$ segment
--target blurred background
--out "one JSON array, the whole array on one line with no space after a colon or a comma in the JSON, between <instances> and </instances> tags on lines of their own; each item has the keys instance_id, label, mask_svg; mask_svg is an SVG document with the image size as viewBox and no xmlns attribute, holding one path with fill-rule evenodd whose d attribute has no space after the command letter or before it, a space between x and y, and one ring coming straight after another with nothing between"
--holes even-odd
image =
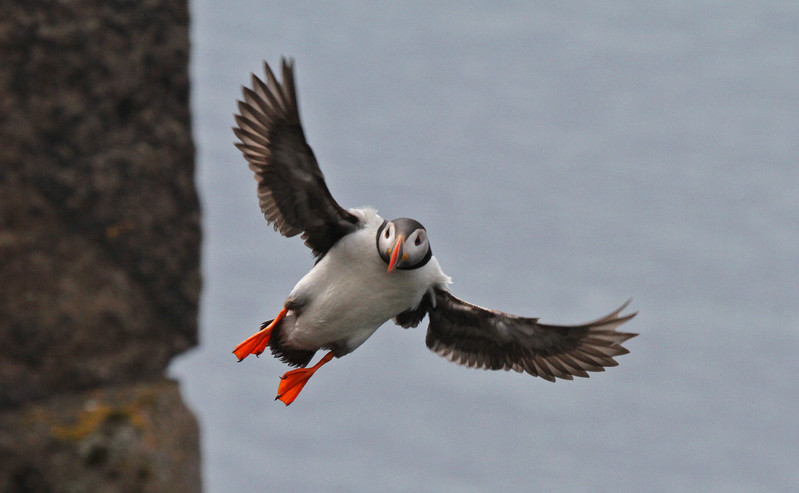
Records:
<instances>
[{"instance_id":1,"label":"blurred background","mask_svg":"<svg viewBox=\"0 0 799 493\"><path fill-rule=\"evenodd\" d=\"M204 236L199 348L175 360L170 369L200 423L205 491L499 491L519 487L537 491L795 491L799 486L798 412L799 288L799 138L799 9L794 2L587 2L333 3L194 0L191 4L191 96ZM623 328L641 334L626 344L631 353L618 359L620 366L578 381L551 383L523 374L469 370L453 365L424 348L425 321L413 331L387 324L356 352L323 368L290 408L272 400L285 366L268 356L237 363L231 349L278 312L294 284L313 264L300 239L284 239L266 224L258 208L254 179L233 143L235 103L253 71L261 76L263 59L277 66L282 55L295 58L302 122L334 197L345 207L374 205L384 217L413 216L427 226L436 258L454 281L452 291L464 300L553 323L579 323L606 314L631 296L639 315Z\"/></svg>"}]
</instances>

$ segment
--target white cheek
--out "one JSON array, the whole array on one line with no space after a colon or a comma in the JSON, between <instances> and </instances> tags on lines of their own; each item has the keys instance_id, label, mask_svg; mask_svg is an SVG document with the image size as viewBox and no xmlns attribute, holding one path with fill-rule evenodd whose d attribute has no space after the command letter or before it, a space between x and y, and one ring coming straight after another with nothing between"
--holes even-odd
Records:
<instances>
[{"instance_id":1,"label":"white cheek","mask_svg":"<svg viewBox=\"0 0 799 493\"><path fill-rule=\"evenodd\" d=\"M411 246L409 255L414 262L419 261L426 253L426 245L423 241L420 245L413 245Z\"/></svg>"}]
</instances>

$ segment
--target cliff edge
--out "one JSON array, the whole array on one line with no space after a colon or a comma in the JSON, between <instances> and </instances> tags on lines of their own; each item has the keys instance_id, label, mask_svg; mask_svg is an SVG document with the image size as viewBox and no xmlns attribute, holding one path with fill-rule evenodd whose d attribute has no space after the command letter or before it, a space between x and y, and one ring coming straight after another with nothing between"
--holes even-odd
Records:
<instances>
[{"instance_id":1,"label":"cliff edge","mask_svg":"<svg viewBox=\"0 0 799 493\"><path fill-rule=\"evenodd\" d=\"M38 1L10 1L0 26L0 294L0 491L200 491L198 431L196 421L182 402L177 384L164 376L170 358L197 344L197 313L200 284L200 214L194 182L194 153L190 125L188 65L188 5L184 0Z\"/></svg>"}]
</instances>

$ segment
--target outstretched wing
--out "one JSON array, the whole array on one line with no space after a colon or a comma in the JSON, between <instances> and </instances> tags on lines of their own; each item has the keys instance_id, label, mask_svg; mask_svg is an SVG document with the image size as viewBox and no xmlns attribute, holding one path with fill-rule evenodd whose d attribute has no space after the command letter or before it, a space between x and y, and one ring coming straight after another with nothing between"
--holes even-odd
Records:
<instances>
[{"instance_id":1,"label":"outstretched wing","mask_svg":"<svg viewBox=\"0 0 799 493\"><path fill-rule=\"evenodd\" d=\"M265 63L266 83L253 74L251 88L242 87L244 100L238 102L239 114L234 116L238 126L233 129L240 142L235 144L243 153L257 181L260 207L268 222L283 235L289 237L302 233L302 237L315 256L321 256L341 238L358 227L358 218L338 205L329 192L312 150L306 142L299 115L292 61L282 58L282 83L278 82L269 65Z\"/></svg>"},{"instance_id":2,"label":"outstretched wing","mask_svg":"<svg viewBox=\"0 0 799 493\"><path fill-rule=\"evenodd\" d=\"M556 378L572 380L573 376L588 377L588 371L604 371L604 367L616 366L617 362L612 358L630 352L620 344L638 334L617 332L619 326L632 318L636 313L620 316L621 311L628 305L629 301L612 313L600 319L582 325L562 326L542 324L535 318L520 317L480 307L460 300L444 289L435 289L435 307L429 311L430 322L426 339L428 348L453 362L470 367L498 370L502 369L528 373L554 382Z\"/></svg>"}]
</instances>

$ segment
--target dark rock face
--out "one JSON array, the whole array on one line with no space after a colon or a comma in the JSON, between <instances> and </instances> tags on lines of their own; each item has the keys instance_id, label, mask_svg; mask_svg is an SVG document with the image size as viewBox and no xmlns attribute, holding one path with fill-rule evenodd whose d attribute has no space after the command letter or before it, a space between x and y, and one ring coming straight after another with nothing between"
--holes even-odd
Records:
<instances>
[{"instance_id":1,"label":"dark rock face","mask_svg":"<svg viewBox=\"0 0 799 493\"><path fill-rule=\"evenodd\" d=\"M165 368L172 357L196 344L199 289L199 206L194 186L194 154L190 132L188 54L188 9L185 0L11 1L0 21L0 491L14 491L14 481L49 481L59 468L46 460L78 454L81 466L67 469L79 477L82 466L87 472L114 463L120 479L130 472L122 448L152 459L170 446L194 447L192 452L182 451L195 477L178 488L158 483L164 476L154 463L141 469L139 485L103 491L196 491L199 488L196 423L181 402L173 384L164 379ZM79 422L92 392L105 392L103 409L119 409L114 399L130 399L130 393L151 392L154 408L138 408L149 417L120 429L119 413L106 415L79 440L64 439L57 431L71 415ZM84 439L121 433L134 441L114 449L112 439L105 452L88 452ZM182 426L166 426L165 442L154 439L148 427L175 418ZM25 435L25 426L49 431L49 439ZM190 430L184 439L168 432L170 429ZM39 460L27 463L19 458L30 454ZM36 420L46 416L50 426Z\"/></svg>"},{"instance_id":2,"label":"dark rock face","mask_svg":"<svg viewBox=\"0 0 799 493\"><path fill-rule=\"evenodd\" d=\"M12 412L0 413L0 492L59 492L64 491L87 492L196 492L201 490L198 447L198 432L195 419L182 403L177 386L174 382L165 380L110 388L101 388L80 393L66 393L25 406ZM23 432L24 442L18 443Z\"/></svg>"},{"instance_id":3,"label":"dark rock face","mask_svg":"<svg viewBox=\"0 0 799 493\"><path fill-rule=\"evenodd\" d=\"M21 2L0 28L1 86L13 89L4 96L2 114L7 115L0 130L2 205L0 211L0 275L5 283L0 314L3 325L0 346L13 349L0 352L3 371L0 396L4 405L48 391L159 376L171 357L196 343L196 318L199 283L199 209L193 182L193 148L189 131L187 11L183 1L142 2ZM8 389L7 369L13 369L14 389ZM65 358L76 361L74 365L63 365ZM21 379L31 379L22 391Z\"/></svg>"}]
</instances>

